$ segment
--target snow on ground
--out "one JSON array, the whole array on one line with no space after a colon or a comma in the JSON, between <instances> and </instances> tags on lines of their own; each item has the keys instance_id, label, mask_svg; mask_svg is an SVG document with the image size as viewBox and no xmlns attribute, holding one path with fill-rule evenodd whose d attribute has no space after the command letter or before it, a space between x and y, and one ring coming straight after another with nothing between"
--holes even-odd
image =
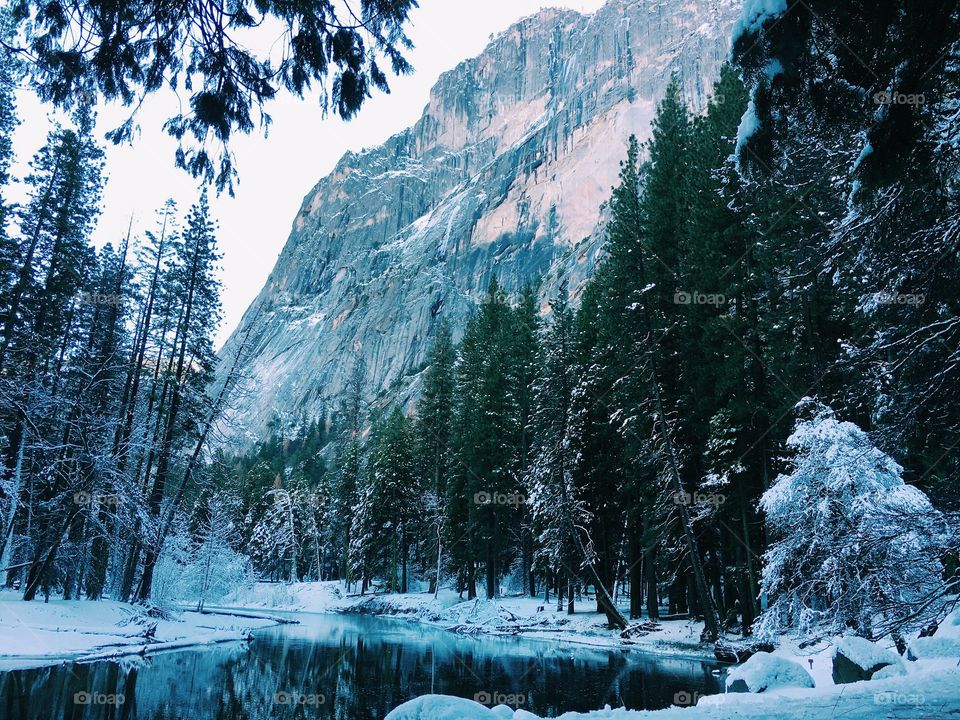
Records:
<instances>
[{"instance_id":1,"label":"snow on ground","mask_svg":"<svg viewBox=\"0 0 960 720\"><path fill-rule=\"evenodd\" d=\"M68 659L86 660L113 657L126 654L145 654L197 645L245 639L250 630L274 624L275 620L266 616L254 617L238 617L190 612L174 613L167 619L151 617L143 607L113 601L59 600L23 602L18 593L4 591L0 593L0 671L53 664Z\"/></svg>"},{"instance_id":2,"label":"snow on ground","mask_svg":"<svg viewBox=\"0 0 960 720\"><path fill-rule=\"evenodd\" d=\"M557 720L699 720L706 719L731 720L758 720L767 718L781 720L822 720L842 718L846 720L928 720L960 716L960 671L953 662L921 661L909 663L910 671L907 676L839 685L829 685L812 689L786 689L760 694L736 693L703 697L695 707L647 711L607 709L586 713L564 713ZM427 695L401 705L388 714L387 720L539 720L537 716L523 710L514 711L504 705L491 709L461 698Z\"/></svg>"}]
</instances>

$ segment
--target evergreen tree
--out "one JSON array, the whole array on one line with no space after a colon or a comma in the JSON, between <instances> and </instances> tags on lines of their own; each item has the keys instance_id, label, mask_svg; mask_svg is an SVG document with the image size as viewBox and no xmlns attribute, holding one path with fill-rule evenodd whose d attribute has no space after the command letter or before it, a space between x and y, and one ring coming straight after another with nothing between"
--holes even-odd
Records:
<instances>
[{"instance_id":1,"label":"evergreen tree","mask_svg":"<svg viewBox=\"0 0 960 720\"><path fill-rule=\"evenodd\" d=\"M574 485L573 462L569 440L572 397L574 386L572 359L573 314L568 305L565 286L553 307L552 321L542 340L543 370L535 386L536 400L534 459L526 473L525 484L528 489L534 529L537 533L536 554L537 565L544 571L564 579L568 613L574 613L574 584L579 581L579 569L584 562L592 562L594 558L580 558L574 533L584 532L591 519L579 489Z\"/></svg>"},{"instance_id":2,"label":"evergreen tree","mask_svg":"<svg viewBox=\"0 0 960 720\"><path fill-rule=\"evenodd\" d=\"M447 543L460 588L467 590L469 599L476 596L476 574L482 562L485 572L485 588L488 599L497 596L500 580L511 563L510 530L517 526L518 504L509 500L520 497L515 475L515 439L517 435L517 388L511 354L514 313L506 303L499 283L493 278L478 312L468 323L461 346L457 372L457 406L455 410L454 464L447 490L447 526L450 537Z\"/></svg>"},{"instance_id":3,"label":"evergreen tree","mask_svg":"<svg viewBox=\"0 0 960 720\"><path fill-rule=\"evenodd\" d=\"M362 433L366 415L364 399L364 383L365 369L361 359L356 359L349 384L338 418L341 425L337 462L337 477L334 493L334 520L331 527L332 545L338 559L339 577L349 585L352 580L350 555L352 546L351 529L355 521L354 514L360 500L361 479L363 472Z\"/></svg>"},{"instance_id":4,"label":"evergreen tree","mask_svg":"<svg viewBox=\"0 0 960 720\"><path fill-rule=\"evenodd\" d=\"M130 118L109 135L115 143L133 139L135 115L143 98L164 86L189 90L188 108L164 122L164 129L178 141L188 140L176 151L176 165L223 188L232 185L234 173L230 139L236 134L255 130L254 113L259 112L261 130L265 135L271 121L263 107L285 90L300 98L307 92L319 93L324 108L331 107L343 119L350 119L374 90L389 91L385 62L396 75L412 70L402 53L411 47L404 28L417 0L378 0L353 9L329 0L285 2L242 2L223 15L208 6L179 1L161 8L143 0L133 0L118 6L98 0L86 0L55 10L45 3L26 0L16 4L12 17L27 29L25 47L11 37L4 44L7 53L29 58L29 75L40 98L61 107L73 107L80 98L98 98L134 108ZM251 28L275 24L282 28L280 55L250 47L241 41Z\"/></svg>"},{"instance_id":5,"label":"evergreen tree","mask_svg":"<svg viewBox=\"0 0 960 720\"><path fill-rule=\"evenodd\" d=\"M159 440L152 485L148 498L148 511L152 527L147 527L147 540L142 572L136 596L141 601L149 598L154 567L163 543L163 532L169 512L161 509L174 469L174 461L179 450L196 437L206 408L205 390L212 380L216 361L211 340L220 321L219 284L216 273L219 256L216 245L215 226L210 218L207 196L205 190L188 215L183 234L176 245L177 259L170 272L179 298L178 316L161 394L162 412L158 414L162 421L158 421ZM178 506L186 489L184 476L172 496L174 507Z\"/></svg>"},{"instance_id":6,"label":"evergreen tree","mask_svg":"<svg viewBox=\"0 0 960 720\"><path fill-rule=\"evenodd\" d=\"M536 395L536 385L540 376L541 352L539 345L540 325L538 310L537 290L531 285L526 285L521 292L518 304L514 310L514 324L511 365L516 391L516 436L514 440L516 464L514 475L522 480L529 472L536 452L534 436L536 429L534 418L537 406ZM533 569L534 555L534 542L531 513L526 502L518 502L519 517L516 522L513 543L519 550L521 582L525 590L533 597L536 593Z\"/></svg>"},{"instance_id":7,"label":"evergreen tree","mask_svg":"<svg viewBox=\"0 0 960 720\"><path fill-rule=\"evenodd\" d=\"M361 571L365 587L375 575L386 578L390 591L406 593L408 588L408 565L410 546L414 538L423 504L415 468L413 438L411 424L399 408L394 408L378 431L367 484L361 492L361 500L355 516L351 536L351 556L356 568Z\"/></svg>"},{"instance_id":8,"label":"evergreen tree","mask_svg":"<svg viewBox=\"0 0 960 720\"><path fill-rule=\"evenodd\" d=\"M433 591L438 591L443 548L442 543L447 483L451 472L451 452L452 432L450 420L453 411L455 384L454 368L456 353L449 326L445 319L441 319L437 326L432 347L428 357L422 392L416 406L417 420L415 425L416 453L421 481L426 493L430 493L432 509L426 526L432 538L436 538L435 545L425 539L423 546L425 550L421 559Z\"/></svg>"},{"instance_id":9,"label":"evergreen tree","mask_svg":"<svg viewBox=\"0 0 960 720\"><path fill-rule=\"evenodd\" d=\"M946 549L946 522L921 491L902 482L902 467L875 446L857 425L837 420L832 410L807 398L798 406L803 416L787 445L797 453L791 473L780 476L760 501L773 542L765 554L762 587L775 601L757 622L759 635L772 638L791 628L806 638L843 634L848 628L868 639L919 629L942 619L949 606L940 558Z\"/></svg>"}]
</instances>

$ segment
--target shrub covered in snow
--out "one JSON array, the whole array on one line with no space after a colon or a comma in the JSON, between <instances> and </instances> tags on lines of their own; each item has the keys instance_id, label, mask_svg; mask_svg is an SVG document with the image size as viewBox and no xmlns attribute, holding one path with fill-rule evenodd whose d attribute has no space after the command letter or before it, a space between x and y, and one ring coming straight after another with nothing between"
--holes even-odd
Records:
<instances>
[{"instance_id":1,"label":"shrub covered in snow","mask_svg":"<svg viewBox=\"0 0 960 720\"><path fill-rule=\"evenodd\" d=\"M871 443L866 433L852 423L838 421L830 409L806 398L798 407L810 418L800 420L787 445L796 453L793 471L780 476L760 500L771 544L764 556L762 591L775 600L754 625L761 638L771 638L792 630L806 637L841 635L852 630L860 636L881 637L889 632L914 630L941 618L945 611L943 569L939 559L948 541L946 521L919 489L903 484L901 466Z\"/></svg>"},{"instance_id":2,"label":"shrub covered in snow","mask_svg":"<svg viewBox=\"0 0 960 720\"><path fill-rule=\"evenodd\" d=\"M731 671L726 680L726 688L728 692L743 692L760 693L777 688L790 687L812 688L816 685L811 675L798 663L764 652L757 652L747 662Z\"/></svg>"},{"instance_id":3,"label":"shrub covered in snow","mask_svg":"<svg viewBox=\"0 0 960 720\"><path fill-rule=\"evenodd\" d=\"M213 503L211 516L192 534L182 527L168 537L158 561L154 583L153 600L161 605L175 601L197 602L201 607L204 602L217 601L240 589L252 587L255 579L251 562L248 557L232 549L230 540L234 530L225 511Z\"/></svg>"}]
</instances>

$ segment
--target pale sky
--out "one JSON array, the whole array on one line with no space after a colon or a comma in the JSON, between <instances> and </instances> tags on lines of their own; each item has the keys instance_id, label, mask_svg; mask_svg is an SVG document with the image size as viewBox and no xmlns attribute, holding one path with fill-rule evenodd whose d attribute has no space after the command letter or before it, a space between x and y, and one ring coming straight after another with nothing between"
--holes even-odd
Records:
<instances>
[{"instance_id":1,"label":"pale sky","mask_svg":"<svg viewBox=\"0 0 960 720\"><path fill-rule=\"evenodd\" d=\"M442 72L481 52L492 35L545 6L567 7L592 13L606 0L421 0L421 7L413 13L410 35L416 47L407 56L415 68L414 75L391 79L391 95L375 94L349 124L333 117L323 118L316 101L300 101L285 95L267 105L273 121L267 140L258 134L235 137L232 146L241 178L234 197L212 198L213 211L220 228L218 238L222 254L223 320L217 340L218 347L226 339L263 285L289 233L295 215L305 194L329 171L346 151L375 146L417 121L428 100L429 90ZM107 146L107 184L104 195L104 211L94 237L98 245L122 239L132 214L135 229L152 226L155 212L169 196L176 200L183 212L197 196L197 182L173 166L175 143L161 131L162 121L177 111L176 98L170 93L151 98L140 111L141 135L132 146ZM30 157L42 143L49 125L40 121L47 113L32 94L23 91L19 99L21 123L15 142L18 155L17 175L24 175ZM105 132L126 115L109 108L100 112L100 125Z\"/></svg>"}]
</instances>

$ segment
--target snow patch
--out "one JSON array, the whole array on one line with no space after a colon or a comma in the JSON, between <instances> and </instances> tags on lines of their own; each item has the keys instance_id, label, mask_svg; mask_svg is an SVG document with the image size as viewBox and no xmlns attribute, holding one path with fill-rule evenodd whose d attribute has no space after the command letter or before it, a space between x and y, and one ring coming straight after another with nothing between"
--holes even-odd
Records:
<instances>
[{"instance_id":1,"label":"snow patch","mask_svg":"<svg viewBox=\"0 0 960 720\"><path fill-rule=\"evenodd\" d=\"M950 637L933 636L914 639L908 646L907 655L908 659L912 661L928 658L960 658L960 640Z\"/></svg>"},{"instance_id":2,"label":"snow patch","mask_svg":"<svg viewBox=\"0 0 960 720\"><path fill-rule=\"evenodd\" d=\"M760 129L760 122L756 112L756 108L755 101L751 98L742 117L737 130L735 153L738 158L742 149L753 135Z\"/></svg>"},{"instance_id":3,"label":"snow patch","mask_svg":"<svg viewBox=\"0 0 960 720\"><path fill-rule=\"evenodd\" d=\"M135 653L146 654L154 651L244 639L252 629L276 624L273 618L247 614L242 617L232 615L202 614L194 612L170 613L168 617L152 617L144 607L113 601L58 600L23 602L18 593L4 591L0 593L0 670L39 667L58 663L65 659L91 659Z\"/></svg>"},{"instance_id":4,"label":"snow patch","mask_svg":"<svg viewBox=\"0 0 960 720\"><path fill-rule=\"evenodd\" d=\"M732 36L732 43L736 43L741 37L759 31L764 23L771 19L779 17L786 12L788 7L786 0L746 0L743 7L742 15L734 26Z\"/></svg>"}]
</instances>

